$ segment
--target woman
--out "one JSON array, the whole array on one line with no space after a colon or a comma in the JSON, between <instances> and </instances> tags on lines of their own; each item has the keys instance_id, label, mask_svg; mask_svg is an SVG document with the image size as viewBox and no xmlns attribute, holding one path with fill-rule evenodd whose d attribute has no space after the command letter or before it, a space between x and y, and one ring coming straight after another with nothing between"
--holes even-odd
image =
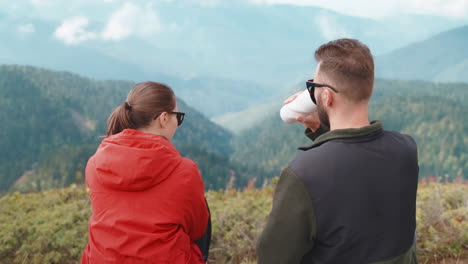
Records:
<instances>
[{"instance_id":1,"label":"woman","mask_svg":"<svg viewBox=\"0 0 468 264\"><path fill-rule=\"evenodd\" d=\"M185 114L178 111L174 93L168 86L154 82L143 82L135 85L127 96L127 101L115 109L108 120L107 135L98 148L94 156L89 159L86 169L86 182L89 188L92 211L88 229L89 234L88 243L83 253L81 263L105 264L110 263L171 263L180 264L205 263L204 257L195 240L206 241L212 231L207 227L209 220L209 213L204 194L204 186L196 164L189 159L181 157L177 150L170 142L177 128L182 122Z\"/></svg>"}]
</instances>

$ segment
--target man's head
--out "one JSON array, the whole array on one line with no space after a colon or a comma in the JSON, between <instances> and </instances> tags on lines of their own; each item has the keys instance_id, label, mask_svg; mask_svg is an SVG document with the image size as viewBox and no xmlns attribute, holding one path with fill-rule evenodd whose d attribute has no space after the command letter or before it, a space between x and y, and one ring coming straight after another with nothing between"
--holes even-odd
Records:
<instances>
[{"instance_id":1,"label":"man's head","mask_svg":"<svg viewBox=\"0 0 468 264\"><path fill-rule=\"evenodd\" d=\"M335 93L332 89L325 87L316 88L314 92L320 119L323 124L329 125L329 113L328 108L338 106L345 111L350 110L356 106L361 105L367 105L372 93L374 80L374 63L372 55L368 47L357 40L351 39L338 39L325 44L319 47L314 54L318 64L314 79L315 82L328 85L334 87L339 92Z\"/></svg>"}]
</instances>

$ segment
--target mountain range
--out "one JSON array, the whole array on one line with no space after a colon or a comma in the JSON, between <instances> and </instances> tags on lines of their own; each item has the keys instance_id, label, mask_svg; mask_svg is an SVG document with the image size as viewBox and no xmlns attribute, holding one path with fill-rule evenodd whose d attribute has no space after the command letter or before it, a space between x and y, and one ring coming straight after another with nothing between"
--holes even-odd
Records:
<instances>
[{"instance_id":1,"label":"mountain range","mask_svg":"<svg viewBox=\"0 0 468 264\"><path fill-rule=\"evenodd\" d=\"M467 178L468 166L467 146L468 120L468 105L465 99L468 92L468 84L454 83L437 83L418 81L386 80L378 79L376 83L370 105L369 114L371 120L381 120L385 130L397 131L411 135L416 141L418 145L420 176L447 176L451 179L459 176ZM277 176L281 168L285 167L298 153L298 146L310 145L311 141L303 135L305 129L303 125L296 123L288 125L282 122L279 116L279 106L272 104L270 108L270 116L259 120L249 128L242 131L237 131L237 136L233 140L234 152L231 159L245 165L256 165L264 169L267 178ZM249 116L245 111L242 115Z\"/></svg>"},{"instance_id":2,"label":"mountain range","mask_svg":"<svg viewBox=\"0 0 468 264\"><path fill-rule=\"evenodd\" d=\"M391 80L415 80L446 83L468 83L468 50L464 47L468 46L468 25L445 31L425 40L414 43L400 48L387 54L375 57L375 73L377 78ZM241 111L228 113L211 118L216 123L227 128L233 132L238 133L253 126L261 119L267 116L269 112L279 111L282 100L287 98L290 95L305 88L305 84L306 76L302 80L291 86L283 86L283 89L275 92L279 96L274 100L253 105ZM417 89L422 93L434 93L431 89L434 85L428 83L427 89ZM466 93L459 93L460 98L452 98L452 99L465 101ZM402 90L397 90L401 93L407 92ZM238 120L244 120L240 124Z\"/></svg>"},{"instance_id":3,"label":"mountain range","mask_svg":"<svg viewBox=\"0 0 468 264\"><path fill-rule=\"evenodd\" d=\"M3 95L0 99L0 121L3 125L0 140L0 191L12 190L35 191L66 186L71 183L84 183L84 168L89 157L93 154L105 132L105 122L114 107L122 103L133 83L124 81L96 81L66 72L58 72L27 66L0 66L0 89ZM179 99L179 108L187 113L187 119L177 132L173 142L183 155L193 159L200 167L207 188L212 189L224 188L233 178L237 187L243 186L253 179L259 184L279 174L281 168L287 165L297 152L296 147L310 142L302 135L304 127L300 124L288 125L281 122L278 115L279 106L274 104L264 106L264 116L260 117L249 127L235 135L213 122ZM413 135L419 147L420 176L446 176L450 178L463 177L468 169L468 158L466 154L466 134L468 130L468 106L465 99L468 89L468 84L423 82L418 81L378 80L371 103L371 118L382 120L386 129L399 131ZM245 120L240 116L235 121L241 125ZM242 114L247 117L256 114L246 111Z\"/></svg>"},{"instance_id":4,"label":"mountain range","mask_svg":"<svg viewBox=\"0 0 468 264\"><path fill-rule=\"evenodd\" d=\"M123 103L133 83L126 81L96 81L66 72L58 72L27 66L0 66L0 90L2 94L0 101L0 119L2 126L0 141L0 191L5 191L13 186L22 190L38 190L67 185L71 183L84 181L83 170L89 157L93 154L104 134L106 121L113 109ZM199 165L209 183L208 188L225 187L227 175L235 175L239 177L248 172L244 167L231 164L228 158L233 150L230 144L232 133L213 123L199 112L186 104L183 100L178 99L179 110L187 112L184 125L179 128L173 140L183 155L194 159Z\"/></svg>"},{"instance_id":5,"label":"mountain range","mask_svg":"<svg viewBox=\"0 0 468 264\"><path fill-rule=\"evenodd\" d=\"M443 32L423 41L420 41L398 49L387 54L377 57L376 62L376 73L379 77L391 79L416 80L425 80L439 82L468 82L468 48L468 25Z\"/></svg>"},{"instance_id":6,"label":"mountain range","mask_svg":"<svg viewBox=\"0 0 468 264\"><path fill-rule=\"evenodd\" d=\"M67 71L98 80L123 80L138 81L153 80L167 83L173 87L183 100L210 118L220 118L226 114L234 113L281 98L277 94L292 83L296 83L312 73L315 65L313 53L316 48L329 40L341 37L357 38L368 44L378 61L389 65L377 65L377 69L382 69L382 77L397 78L400 74L395 74L386 69L403 68L397 64L406 61L408 52L394 55L384 55L397 49L406 50L406 45L429 38L440 32L468 23L464 19L456 20L433 16L420 16L412 15L378 20L348 16L317 7L302 7L286 5L256 6L232 3L213 7L204 5L161 1L153 7L161 22L161 30L149 36L134 35L116 41L98 37L78 43L66 43L54 33L67 21L54 16L48 20L31 12L25 14L0 12L0 31L2 35L0 46L0 64L32 65L60 71ZM89 25L82 31L100 36L106 24L105 15L88 19ZM445 72L438 71L445 81L459 80L466 66L460 62ZM230 104L223 103L223 98L230 98ZM450 42L446 41L443 45L450 47ZM138 3L126 5L138 7ZM107 12L95 10L91 13Z\"/></svg>"},{"instance_id":7,"label":"mountain range","mask_svg":"<svg viewBox=\"0 0 468 264\"><path fill-rule=\"evenodd\" d=\"M160 31L152 38L135 37L114 42L97 38L75 45L66 45L53 35L61 21L11 15L0 13L0 30L3 40L0 44L0 64L9 64L0 66L0 121L3 125L0 141L0 192L8 190L35 191L84 182L83 170L87 160L94 152L105 131L105 123L113 108L122 103L134 82L149 80L165 82L175 90L180 110L187 112L187 119L174 137L174 143L182 154L195 160L199 165L208 189L222 188L233 178L239 188L255 177L258 185L276 175L296 154L296 147L308 143L301 124L285 125L279 119L278 112L284 98L305 88L303 83L314 70L313 50L326 41L339 37L359 38L369 45L375 56L377 81L371 105L371 118L383 120L385 128L412 134L419 145L421 176L434 175L464 176L468 168L466 152L467 112L466 96L468 91L468 53L464 48L468 43L468 26L442 18L409 16L405 19L376 20L351 17L315 7L275 6L248 8L242 5L211 7L195 5L189 11L178 4L159 3L160 19L174 23L173 29ZM105 24L101 19L86 30L97 31ZM17 28L27 22L34 30L20 32Z\"/></svg>"}]
</instances>

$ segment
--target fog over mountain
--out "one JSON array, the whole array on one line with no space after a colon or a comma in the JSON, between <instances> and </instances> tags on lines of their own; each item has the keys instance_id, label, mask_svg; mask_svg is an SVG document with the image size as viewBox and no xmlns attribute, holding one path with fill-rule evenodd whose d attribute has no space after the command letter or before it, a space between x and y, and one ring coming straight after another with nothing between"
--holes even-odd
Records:
<instances>
[{"instance_id":1,"label":"fog over mountain","mask_svg":"<svg viewBox=\"0 0 468 264\"><path fill-rule=\"evenodd\" d=\"M0 63L28 64L59 70L67 70L93 78L135 80L156 79L167 81L178 79L208 78L251 81L259 84L279 86L292 83L313 70L313 51L328 40L344 37L357 38L368 44L376 57L414 42L428 38L440 32L468 23L467 18L451 18L438 16L402 14L395 17L376 19L349 16L315 6L279 5L255 5L242 1L238 2L222 1L138 1L134 2L114 1L70 1L65 4L57 0L31 1L19 1L6 4L0 11L0 30L2 34L0 48Z\"/></svg>"},{"instance_id":2,"label":"fog over mountain","mask_svg":"<svg viewBox=\"0 0 468 264\"><path fill-rule=\"evenodd\" d=\"M377 75L381 77L392 79L417 80L426 80L440 82L468 82L468 51L466 48L468 45L468 25L443 32L425 40L414 43L391 52L382 56L377 57L376 63L377 67Z\"/></svg>"}]
</instances>

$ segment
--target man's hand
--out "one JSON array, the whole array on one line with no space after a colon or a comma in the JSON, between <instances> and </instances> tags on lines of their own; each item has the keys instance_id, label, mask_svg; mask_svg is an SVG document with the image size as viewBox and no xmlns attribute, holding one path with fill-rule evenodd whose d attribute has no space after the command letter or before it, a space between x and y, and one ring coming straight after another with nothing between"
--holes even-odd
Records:
<instances>
[{"instance_id":1,"label":"man's hand","mask_svg":"<svg viewBox=\"0 0 468 264\"><path fill-rule=\"evenodd\" d=\"M320 127L320 122L317 111L312 112L312 113L304 115L300 115L296 116L296 121L303 123L306 127L310 129L314 132ZM294 94L288 98L282 103L287 104L293 101L296 97L300 95L303 91L301 91Z\"/></svg>"},{"instance_id":2,"label":"man's hand","mask_svg":"<svg viewBox=\"0 0 468 264\"><path fill-rule=\"evenodd\" d=\"M300 91L294 94L288 98L282 103L287 104L291 102L300 95L303 91Z\"/></svg>"},{"instance_id":3,"label":"man's hand","mask_svg":"<svg viewBox=\"0 0 468 264\"><path fill-rule=\"evenodd\" d=\"M310 129L314 132L320 127L320 122L318 117L318 113L319 112L315 111L311 113L303 116L298 116L296 117L296 121L303 123L306 127Z\"/></svg>"}]
</instances>

